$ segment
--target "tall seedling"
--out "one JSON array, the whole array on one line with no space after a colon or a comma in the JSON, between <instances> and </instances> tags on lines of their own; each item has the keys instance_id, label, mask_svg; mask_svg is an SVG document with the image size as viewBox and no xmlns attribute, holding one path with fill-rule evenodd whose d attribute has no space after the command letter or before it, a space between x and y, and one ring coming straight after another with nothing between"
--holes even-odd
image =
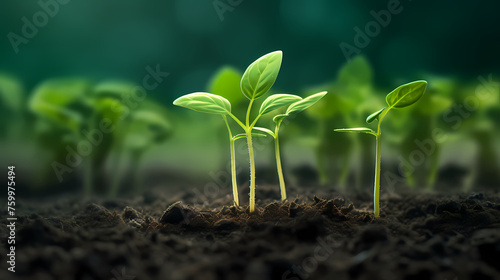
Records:
<instances>
[{"instance_id":1,"label":"tall seedling","mask_svg":"<svg viewBox=\"0 0 500 280\"><path fill-rule=\"evenodd\" d=\"M241 79L240 84L241 91L249 101L245 119L242 121L235 116L231 111L231 104L226 98L209 93L201 92L197 92L186 95L179 98L174 101L174 105L183 107L202 112L218 114L222 115L227 125L230 135L230 139L236 140L244 135L232 136L229 124L227 122L227 116L233 119L243 130L247 141L250 165L250 212L254 212L255 208L255 160L253 146L252 137L255 136L252 132L258 120L262 115L271 111L291 104L301 99L300 97L287 94L279 94L270 96L265 102L265 109L261 109L255 118L251 121L251 111L253 103L259 98L268 92L275 82L281 66L282 58L282 51L275 51L261 57L248 66ZM233 183L233 190L235 197L237 197L236 188ZM231 141L231 150L234 154L234 146ZM232 162L233 170L234 173L234 162Z\"/></svg>"},{"instance_id":2,"label":"tall seedling","mask_svg":"<svg viewBox=\"0 0 500 280\"><path fill-rule=\"evenodd\" d=\"M366 122L371 124L374 120L378 120L378 124L376 132L369 128L364 127L354 128L334 129L338 132L344 132L365 133L370 134L376 137L376 153L375 172L374 195L374 213L375 217L379 217L379 205L380 183L381 150L381 124L384 118L389 111L394 108L403 108L412 105L420 99L426 90L427 85L427 81L415 81L410 83L402 85L392 91L386 96L386 100L388 107L383 108L373 113L367 117Z\"/></svg>"}]
</instances>

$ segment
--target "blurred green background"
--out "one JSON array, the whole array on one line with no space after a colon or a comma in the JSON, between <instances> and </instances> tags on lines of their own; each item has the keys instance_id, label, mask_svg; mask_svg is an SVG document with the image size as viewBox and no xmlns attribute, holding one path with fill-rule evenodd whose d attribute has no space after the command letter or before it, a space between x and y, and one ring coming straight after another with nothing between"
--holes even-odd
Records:
<instances>
[{"instance_id":1,"label":"blurred green background","mask_svg":"<svg viewBox=\"0 0 500 280\"><path fill-rule=\"evenodd\" d=\"M19 185L28 193L38 194L65 191L83 191L112 195L135 192L154 186L173 187L215 181L229 193L229 181L225 182L229 156L226 131L220 118L172 107L171 101L190 92L215 90L214 81L221 83L219 90L238 89L237 78L253 60L264 54L278 49L284 52L282 70L272 91L304 95L323 90L329 90L328 98L287 124L283 131L283 152L285 175L293 184L368 189L373 175L373 139L362 136L336 135L332 128L363 125L367 115L383 106L385 94L400 84L424 78L430 83L427 94L414 108L393 112L384 132L384 152L382 176L387 186L403 186L419 188L453 188L496 187L499 182L499 97L500 27L496 19L500 4L496 1L297 1L202 1L188 0L166 1L94 1L48 0L19 2L8 0L0 3L0 40L1 166L16 164ZM102 140L74 167L67 170L69 149L78 150L78 143L88 140L83 132L99 129L103 118L115 120L113 132L103 134ZM276 183L271 143L261 140L261 148L256 152L261 183ZM246 183L248 174L244 142L240 140L239 180ZM340 46L342 43L355 47L360 56L352 56L349 64ZM376 17L391 9L399 10L384 24L377 23ZM365 45L357 45L358 27L366 36ZM233 110L243 107L244 99L234 97ZM428 155L420 144L427 139L433 148ZM434 135L437 130L443 137Z\"/></svg>"}]
</instances>

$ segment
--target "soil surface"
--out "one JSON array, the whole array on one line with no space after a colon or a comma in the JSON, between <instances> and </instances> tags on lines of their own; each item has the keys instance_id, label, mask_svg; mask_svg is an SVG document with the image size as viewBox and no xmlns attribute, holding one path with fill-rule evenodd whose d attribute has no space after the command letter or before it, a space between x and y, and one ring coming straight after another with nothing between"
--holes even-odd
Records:
<instances>
[{"instance_id":1,"label":"soil surface","mask_svg":"<svg viewBox=\"0 0 500 280\"><path fill-rule=\"evenodd\" d=\"M10 245L5 244L10 230L6 226L6 212L2 213L0 232L1 246L0 279L113 279L117 280L168 279L258 279L336 279L425 280L500 279L500 192L453 194L386 194L381 197L381 218L374 218L370 193L340 195L336 192L310 188L305 190L290 189L289 194L303 193L284 203L278 202L280 189L276 186L259 186L257 193L257 212L250 214L244 200L241 207L231 206L231 197L226 195L201 202L190 190L168 194L161 190L151 191L131 199L98 199L86 200L76 197L58 197L48 201L18 200L18 218L16 226L16 273L7 272L6 256ZM240 195L248 201L248 194Z\"/></svg>"}]
</instances>

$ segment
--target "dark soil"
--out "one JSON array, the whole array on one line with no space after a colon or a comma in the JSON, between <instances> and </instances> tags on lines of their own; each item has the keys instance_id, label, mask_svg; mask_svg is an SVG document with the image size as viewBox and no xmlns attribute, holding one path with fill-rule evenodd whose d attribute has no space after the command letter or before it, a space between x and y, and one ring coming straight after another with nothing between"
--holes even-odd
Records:
<instances>
[{"instance_id":1,"label":"dark soil","mask_svg":"<svg viewBox=\"0 0 500 280\"><path fill-rule=\"evenodd\" d=\"M189 192L178 192L174 196L155 190L129 200L105 200L93 199L93 203L75 198L57 198L49 202L19 201L16 237L16 273L8 272L5 257L8 252L6 218L1 219L1 262L0 279L200 279L206 280L215 279L382 279L426 280L500 279L500 192L445 195L441 194L414 194L386 195L381 198L382 206L381 217L376 219L372 215L371 193L341 196L337 193L308 189L311 194L298 196L285 203L277 202L270 198L278 198L278 186L260 186L257 195L258 210L250 215L246 207L233 207L229 196L217 197L200 205ZM296 194L300 191L291 189L289 194Z\"/></svg>"}]
</instances>

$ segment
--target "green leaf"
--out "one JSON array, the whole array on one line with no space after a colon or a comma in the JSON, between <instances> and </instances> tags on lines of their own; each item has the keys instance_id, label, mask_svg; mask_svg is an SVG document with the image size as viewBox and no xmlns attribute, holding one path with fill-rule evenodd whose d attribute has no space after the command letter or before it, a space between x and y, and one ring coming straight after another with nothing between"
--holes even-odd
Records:
<instances>
[{"instance_id":1,"label":"green leaf","mask_svg":"<svg viewBox=\"0 0 500 280\"><path fill-rule=\"evenodd\" d=\"M273 119L273 120L278 126L282 121L282 120L288 116L288 114L278 114L280 115L276 115Z\"/></svg>"},{"instance_id":2,"label":"green leaf","mask_svg":"<svg viewBox=\"0 0 500 280\"><path fill-rule=\"evenodd\" d=\"M24 88L19 80L9 75L5 74L0 74L0 99L5 106L11 110L17 112L21 111L23 107L24 92Z\"/></svg>"},{"instance_id":3,"label":"green leaf","mask_svg":"<svg viewBox=\"0 0 500 280\"><path fill-rule=\"evenodd\" d=\"M268 92L276 80L281 66L282 58L282 51L275 51L261 57L248 66L248 67L244 73L240 84L241 90L248 99L253 100L258 98Z\"/></svg>"},{"instance_id":4,"label":"green leaf","mask_svg":"<svg viewBox=\"0 0 500 280\"><path fill-rule=\"evenodd\" d=\"M207 88L208 92L222 96L228 99L233 106L241 102L244 98L241 93L240 84L241 79L242 75L239 71L234 68L227 66L220 69L215 73L211 79Z\"/></svg>"},{"instance_id":5,"label":"green leaf","mask_svg":"<svg viewBox=\"0 0 500 280\"><path fill-rule=\"evenodd\" d=\"M241 139L242 138L246 138L246 134L244 133L240 134L238 134L234 136L233 135L233 140ZM252 137L267 137L267 135L266 134L256 133L251 133Z\"/></svg>"},{"instance_id":6,"label":"green leaf","mask_svg":"<svg viewBox=\"0 0 500 280\"><path fill-rule=\"evenodd\" d=\"M369 134L376 135L376 134L372 129L364 127L359 127L361 128L348 128L338 129L334 129L335 132L342 132L359 133L364 133Z\"/></svg>"},{"instance_id":7,"label":"green leaf","mask_svg":"<svg viewBox=\"0 0 500 280\"><path fill-rule=\"evenodd\" d=\"M36 87L29 101L28 105L30 110L39 116L67 129L72 130L76 132L84 121L83 114L74 108L83 106L90 92L88 83L86 81L79 79L60 79L56 80L49 80Z\"/></svg>"},{"instance_id":8,"label":"green leaf","mask_svg":"<svg viewBox=\"0 0 500 280\"><path fill-rule=\"evenodd\" d=\"M302 100L302 98L296 95L286 94L276 94L269 96L262 104L258 115L262 115L270 112L274 110L288 105L297 101Z\"/></svg>"},{"instance_id":9,"label":"green leaf","mask_svg":"<svg viewBox=\"0 0 500 280\"><path fill-rule=\"evenodd\" d=\"M36 102L31 108L34 113L40 116L44 119L51 121L51 122L71 131L78 133L82 123L83 119L81 115L76 112L67 109L63 107L56 106L52 104L45 102Z\"/></svg>"},{"instance_id":10,"label":"green leaf","mask_svg":"<svg viewBox=\"0 0 500 280\"><path fill-rule=\"evenodd\" d=\"M113 98L105 97L107 98L100 98L94 102L94 107L98 113L99 112L102 117L109 119L112 123L116 123L123 118L128 111L127 107L119 101Z\"/></svg>"},{"instance_id":11,"label":"green leaf","mask_svg":"<svg viewBox=\"0 0 500 280\"><path fill-rule=\"evenodd\" d=\"M359 55L355 57L348 62L343 66L339 72L338 77L338 82L343 86L350 85L363 86L372 84L373 75L373 71L369 63L364 56Z\"/></svg>"},{"instance_id":12,"label":"green leaf","mask_svg":"<svg viewBox=\"0 0 500 280\"><path fill-rule=\"evenodd\" d=\"M170 130L170 124L166 119L166 118L156 112L143 110L139 110L132 113L132 117L134 121L136 121L144 123L144 124L153 125L165 130Z\"/></svg>"},{"instance_id":13,"label":"green leaf","mask_svg":"<svg viewBox=\"0 0 500 280\"><path fill-rule=\"evenodd\" d=\"M32 96L30 100L30 107L39 102L43 102L58 106L65 106L75 102L82 101L80 100L84 99L89 91L89 86L87 82L83 80L79 79L62 79L58 80L51 80L47 81L36 87Z\"/></svg>"},{"instance_id":14,"label":"green leaf","mask_svg":"<svg viewBox=\"0 0 500 280\"><path fill-rule=\"evenodd\" d=\"M220 96L213 94L202 92L197 92L185 95L178 98L172 103L178 106L205 113L221 114L225 115L231 113L231 106L230 102L226 99Z\"/></svg>"},{"instance_id":15,"label":"green leaf","mask_svg":"<svg viewBox=\"0 0 500 280\"><path fill-rule=\"evenodd\" d=\"M420 80L421 81L416 81L402 85L398 87L391 92L386 96L386 101L390 108L401 108L406 107L413 104L421 98L424 93L426 89L427 83L426 81Z\"/></svg>"},{"instance_id":16,"label":"green leaf","mask_svg":"<svg viewBox=\"0 0 500 280\"><path fill-rule=\"evenodd\" d=\"M161 113L153 111L140 109L131 113L131 122L128 126L125 145L128 149L140 151L152 146L152 143L160 143L169 138L171 131L170 123L166 119Z\"/></svg>"},{"instance_id":17,"label":"green leaf","mask_svg":"<svg viewBox=\"0 0 500 280\"><path fill-rule=\"evenodd\" d=\"M376 119L378 119L379 115L387 108L385 107L373 113L367 117L366 121L367 123L371 123Z\"/></svg>"},{"instance_id":18,"label":"green leaf","mask_svg":"<svg viewBox=\"0 0 500 280\"><path fill-rule=\"evenodd\" d=\"M305 110L313 105L326 95L327 94L326 90L321 92L317 93L307 97L290 105L287 110L286 113L288 115L294 113L298 113L304 110Z\"/></svg>"},{"instance_id":19,"label":"green leaf","mask_svg":"<svg viewBox=\"0 0 500 280\"><path fill-rule=\"evenodd\" d=\"M123 81L105 81L96 85L93 90L93 94L98 97L122 99L126 99L136 93L136 89L137 85L129 82Z\"/></svg>"},{"instance_id":20,"label":"green leaf","mask_svg":"<svg viewBox=\"0 0 500 280\"><path fill-rule=\"evenodd\" d=\"M260 127L253 127L253 129L261 131L266 133L270 135L274 138L275 138L275 133L272 131L266 128Z\"/></svg>"}]
</instances>

